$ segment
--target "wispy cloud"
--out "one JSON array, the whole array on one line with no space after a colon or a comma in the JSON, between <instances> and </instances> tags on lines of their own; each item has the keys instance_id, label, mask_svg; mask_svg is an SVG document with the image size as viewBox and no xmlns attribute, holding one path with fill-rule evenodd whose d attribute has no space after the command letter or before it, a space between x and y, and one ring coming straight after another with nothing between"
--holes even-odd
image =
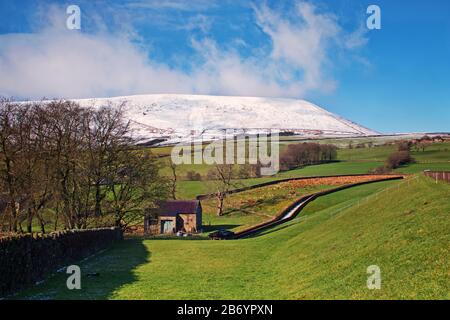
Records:
<instances>
[{"instance_id":1,"label":"wispy cloud","mask_svg":"<svg viewBox=\"0 0 450 320\"><path fill-rule=\"evenodd\" d=\"M255 22L270 41L269 49L254 48L251 55L241 55L240 49L249 45L237 35L234 42L220 43L208 33L212 23L208 16L203 14L194 15L183 27L189 30L198 29L203 34L191 37L191 45L194 53L193 57L185 57L184 61L189 61L189 68L173 68L152 58L152 52L136 43L137 33L130 25L117 31L102 25L100 17L97 32L86 33L66 30L59 11L57 15L54 9L48 11L48 19L51 23L34 33L22 34L0 35L0 94L13 96L34 98L51 97L100 97L116 95L155 93L189 93L268 96L301 97L314 90L329 91L337 85L331 74L332 64L330 50L352 50L365 44L364 33L347 33L339 26L337 18L331 14L318 12L313 5L301 2L293 13L294 19L289 19L265 5L253 7ZM165 2L144 1L134 2L132 6L167 6L179 10L186 10L184 1L173 0ZM211 1L195 1L195 6L211 5Z\"/></svg>"},{"instance_id":2,"label":"wispy cloud","mask_svg":"<svg viewBox=\"0 0 450 320\"><path fill-rule=\"evenodd\" d=\"M337 38L341 30L334 16L330 14L317 13L314 6L308 3L299 3L296 8L295 17L294 21L285 19L278 13L265 6L255 8L257 18L257 22L261 27L270 37L273 44L273 49L271 57L275 62L280 63L284 62L288 66L285 69L285 78L290 79L295 78L294 74L299 71L304 73L302 84L303 91L322 88L326 87L327 89L333 86L332 80L326 78L325 74L326 64L329 63L327 54L327 50L334 46Z\"/></svg>"},{"instance_id":3,"label":"wispy cloud","mask_svg":"<svg viewBox=\"0 0 450 320\"><path fill-rule=\"evenodd\" d=\"M217 1L213 0L192 0L188 1L182 0L163 0L165 1L157 0L142 0L138 1L134 1L125 5L130 8L146 9L153 10L162 10L169 9L187 11L200 11L205 10L209 8L217 6Z\"/></svg>"},{"instance_id":4,"label":"wispy cloud","mask_svg":"<svg viewBox=\"0 0 450 320\"><path fill-rule=\"evenodd\" d=\"M198 30L204 33L208 33L210 31L212 24L212 19L202 14L198 14L188 19L188 20L187 24L181 26L182 29L185 29L190 31L194 30Z\"/></svg>"},{"instance_id":5,"label":"wispy cloud","mask_svg":"<svg viewBox=\"0 0 450 320\"><path fill-rule=\"evenodd\" d=\"M344 37L343 41L344 45L347 49L354 49L359 48L365 46L368 42L368 30L364 25L360 25L355 31L350 33Z\"/></svg>"}]
</instances>

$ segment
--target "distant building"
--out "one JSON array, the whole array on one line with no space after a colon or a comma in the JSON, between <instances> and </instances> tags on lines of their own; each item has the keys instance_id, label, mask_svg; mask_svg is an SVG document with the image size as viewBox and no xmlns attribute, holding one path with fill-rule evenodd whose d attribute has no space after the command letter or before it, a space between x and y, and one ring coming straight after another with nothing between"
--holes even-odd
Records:
<instances>
[{"instance_id":1,"label":"distant building","mask_svg":"<svg viewBox=\"0 0 450 320\"><path fill-rule=\"evenodd\" d=\"M189 233L195 233L200 232L202 224L202 207L200 201L196 200L170 200L161 203L159 207L156 211L156 217L146 216L144 220L144 230L146 234L172 234L181 231Z\"/></svg>"}]
</instances>

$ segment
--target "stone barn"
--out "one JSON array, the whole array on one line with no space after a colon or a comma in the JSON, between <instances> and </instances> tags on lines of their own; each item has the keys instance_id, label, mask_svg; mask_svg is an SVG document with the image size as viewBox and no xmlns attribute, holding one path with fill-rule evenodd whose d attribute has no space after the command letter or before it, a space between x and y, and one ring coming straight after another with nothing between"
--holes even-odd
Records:
<instances>
[{"instance_id":1,"label":"stone barn","mask_svg":"<svg viewBox=\"0 0 450 320\"><path fill-rule=\"evenodd\" d=\"M196 200L170 200L161 203L156 211L156 217L147 216L144 220L144 230L146 234L173 234L179 231L190 233L196 233L201 231L202 221L202 207L200 201Z\"/></svg>"}]
</instances>

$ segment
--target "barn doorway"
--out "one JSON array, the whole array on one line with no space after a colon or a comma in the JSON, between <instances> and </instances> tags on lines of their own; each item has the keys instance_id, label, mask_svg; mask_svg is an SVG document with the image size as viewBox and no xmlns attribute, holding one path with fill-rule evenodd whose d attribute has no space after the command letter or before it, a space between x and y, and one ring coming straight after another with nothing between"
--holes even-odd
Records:
<instances>
[{"instance_id":1,"label":"barn doorway","mask_svg":"<svg viewBox=\"0 0 450 320\"><path fill-rule=\"evenodd\" d=\"M174 224L172 220L161 220L161 233L167 234L169 233L173 233L174 229Z\"/></svg>"}]
</instances>

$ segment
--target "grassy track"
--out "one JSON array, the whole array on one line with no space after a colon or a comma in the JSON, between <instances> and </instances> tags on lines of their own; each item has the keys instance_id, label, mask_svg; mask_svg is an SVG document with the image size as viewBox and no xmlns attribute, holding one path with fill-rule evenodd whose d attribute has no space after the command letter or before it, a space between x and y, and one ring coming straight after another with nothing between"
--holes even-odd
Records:
<instances>
[{"instance_id":1,"label":"grassy track","mask_svg":"<svg viewBox=\"0 0 450 320\"><path fill-rule=\"evenodd\" d=\"M229 241L144 240L134 239L125 241L81 264L83 274L99 271L100 277L82 277L82 291L70 291L65 288L66 274L58 274L44 283L21 294L18 298L35 298L186 299L304 299L329 298L388 299L399 298L428 299L433 298L450 299L450 216L450 185L420 177L414 180L377 183L358 187L322 197L311 204L296 220L268 231L262 236L250 239ZM382 290L367 290L367 266L376 264L381 268Z\"/></svg>"}]
</instances>

